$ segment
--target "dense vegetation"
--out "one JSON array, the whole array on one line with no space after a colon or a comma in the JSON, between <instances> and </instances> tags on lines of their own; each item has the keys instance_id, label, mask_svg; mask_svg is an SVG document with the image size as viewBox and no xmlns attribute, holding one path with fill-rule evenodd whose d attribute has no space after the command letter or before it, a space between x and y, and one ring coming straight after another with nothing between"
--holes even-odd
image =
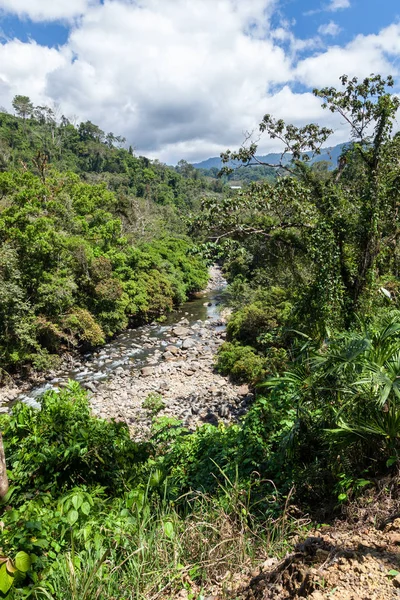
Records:
<instances>
[{"instance_id":1,"label":"dense vegetation","mask_svg":"<svg viewBox=\"0 0 400 600\"><path fill-rule=\"evenodd\" d=\"M22 366L32 366L39 369L56 363L58 353L69 348L96 346L131 323L153 320L183 301L193 292L202 289L207 279L205 264L194 253L193 243L187 238L183 215L196 207L201 194L209 192L205 180L186 172L181 174L161 164L133 156L132 152L113 146L123 141L89 122L74 126L63 117L57 122L54 113L46 107L33 107L26 97L16 97L14 105L19 116L0 114L0 235L0 367L4 374Z\"/></svg>"},{"instance_id":2,"label":"dense vegetation","mask_svg":"<svg viewBox=\"0 0 400 600\"><path fill-rule=\"evenodd\" d=\"M318 165L309 165L310 152L318 153L331 132L316 125L297 128L265 115L259 130L281 140L286 152L291 152L294 158L289 165L282 162L279 168L287 172L274 183L257 183L236 198L217 202L209 198L203 204L203 212L196 221L197 228L205 227L210 244L223 249L226 268L232 282L227 293L234 312L228 327L228 341L221 349L216 366L221 372L259 385L258 407L264 406L268 416L275 410L274 437L282 427L280 444L290 464L298 473L298 497L326 497L336 488L342 501L350 490L389 470L395 472L398 467L400 410L397 384L400 366L398 283L399 261L398 244L399 161L400 137L390 133L400 101L389 93L392 81L373 76L364 80L342 78L343 90L327 89L314 91L328 109L339 114L349 124L352 142L345 148L336 170L332 173ZM258 149L254 144L235 153L227 152L223 159L249 161ZM285 481L297 477L286 472Z\"/></svg>"},{"instance_id":3,"label":"dense vegetation","mask_svg":"<svg viewBox=\"0 0 400 600\"><path fill-rule=\"evenodd\" d=\"M311 155L318 154L331 132L314 124L298 128L264 116L259 131L279 139L292 161L281 161L276 179L257 182L237 195L216 196L184 161L173 174L183 185L200 186L205 194L200 211L195 199L183 204L176 198L162 206L175 215L175 206L186 206L192 213L192 235L203 244L203 254L220 258L230 282L225 297L233 311L215 368L256 388L256 400L242 421L229 427L205 425L191 435L177 420L154 417L151 439L139 444L132 441L126 425L92 418L85 393L74 383L61 392L44 395L40 412L20 404L1 422L11 484L2 516L0 590L20 598L162 598L185 588L189 597L200 598L207 581L218 578L261 555L267 546L274 554L286 550L285 541L295 523L289 512L291 503L326 517L380 477L398 475L400 442L400 332L398 226L400 137L391 133L399 102L390 92L393 80L372 76L362 81L342 77L342 89L315 90L325 106L349 124L351 140L333 172L323 164L309 165ZM4 311L3 352L10 364L15 351L24 362L59 349L61 344L97 343L135 318L152 318L204 283L204 266L193 254L192 243L178 227L159 240L151 236L167 227L165 215L152 206L152 215L142 237L129 228L131 190L100 170L86 173L79 153L73 151L75 173L23 169L2 174L1 232L4 250L0 272L9 308ZM257 151L256 144L224 156L248 164ZM21 140L34 124L20 113ZM149 163L145 169L170 173L165 167ZM127 159L142 162L123 150L115 150ZM157 412L153 398L147 403Z\"/></svg>"}]
</instances>

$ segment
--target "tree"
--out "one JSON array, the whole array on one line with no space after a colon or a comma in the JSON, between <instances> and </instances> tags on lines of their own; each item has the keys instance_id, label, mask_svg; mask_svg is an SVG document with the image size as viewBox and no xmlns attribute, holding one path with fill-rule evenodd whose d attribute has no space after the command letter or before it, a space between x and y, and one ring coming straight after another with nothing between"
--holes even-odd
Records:
<instances>
[{"instance_id":1,"label":"tree","mask_svg":"<svg viewBox=\"0 0 400 600\"><path fill-rule=\"evenodd\" d=\"M4 498L8 491L9 487L6 465L6 463L3 440L1 432L0 433L0 498Z\"/></svg>"},{"instance_id":2,"label":"tree","mask_svg":"<svg viewBox=\"0 0 400 600\"><path fill-rule=\"evenodd\" d=\"M393 172L387 172L388 145L396 113L400 105L400 99L388 92L386 88L392 88L394 84L392 77L385 79L378 75L366 78L360 83L357 78L350 79L346 76L342 76L341 81L345 89L339 92L334 88L325 88L313 91L315 95L323 99L323 107L340 114L350 126L350 134L354 144L354 149L359 155L364 165L367 177L366 186L360 216L363 222L363 239L359 250L357 274L352 289L353 303L357 304L366 287L372 284L376 273L376 265L382 246L385 218L392 207L388 187Z\"/></svg>"},{"instance_id":3,"label":"tree","mask_svg":"<svg viewBox=\"0 0 400 600\"><path fill-rule=\"evenodd\" d=\"M249 236L258 239L258 261L261 251L270 261L280 248L281 263L302 253L309 266L307 290L302 293L307 310L316 309L312 320L330 321L343 320L348 324L363 303L365 307L378 289L377 282L387 267L381 259L397 237L397 207L399 199L398 186L393 184L400 178L398 161L399 139L391 137L392 126L400 101L390 93L394 79L373 75L363 80L341 77L342 89L330 88L314 90L314 94L323 100L323 106L333 113L337 113L347 122L352 143L345 149L336 170L330 174L309 166L310 160L320 152L333 130L313 124L298 127L273 118L268 114L263 117L258 130L282 142L282 155L278 164L267 164L257 158L258 145L248 138L237 152L228 151L220 156L225 164L223 172L232 172L232 161L248 166L263 165L278 170L279 178L276 184L256 183L235 199L225 200L223 205L217 206L214 200L207 198L203 204L204 214L197 222L215 243L229 238L237 240L249 246Z\"/></svg>"},{"instance_id":4,"label":"tree","mask_svg":"<svg viewBox=\"0 0 400 600\"><path fill-rule=\"evenodd\" d=\"M33 113L34 108L32 102L28 96L21 95L17 95L13 98L12 105L17 116L21 117L25 121L27 117Z\"/></svg>"}]
</instances>

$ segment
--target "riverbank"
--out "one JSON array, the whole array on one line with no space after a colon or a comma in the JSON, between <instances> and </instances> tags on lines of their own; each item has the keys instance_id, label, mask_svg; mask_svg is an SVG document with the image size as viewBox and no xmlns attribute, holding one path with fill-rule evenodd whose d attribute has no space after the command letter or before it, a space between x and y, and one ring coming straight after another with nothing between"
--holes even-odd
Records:
<instances>
[{"instance_id":1,"label":"riverbank","mask_svg":"<svg viewBox=\"0 0 400 600\"><path fill-rule=\"evenodd\" d=\"M216 353L225 339L225 311L221 311L221 291L226 283L219 268L214 266L210 268L210 278L206 290L171 314L163 324L155 323L124 332L101 349L81 357L66 356L60 371L48 373L36 382L29 381L11 384L0 389L0 412L7 412L17 399L36 406L37 400L45 391L64 387L70 379L78 381L88 390L93 413L104 418L127 422L134 438L143 439L148 435L152 417L151 411L147 407L146 399L155 395L160 408L159 415L179 418L190 430L205 422L215 424L236 421L245 414L253 396L247 385L235 385L213 370Z\"/></svg>"}]
</instances>

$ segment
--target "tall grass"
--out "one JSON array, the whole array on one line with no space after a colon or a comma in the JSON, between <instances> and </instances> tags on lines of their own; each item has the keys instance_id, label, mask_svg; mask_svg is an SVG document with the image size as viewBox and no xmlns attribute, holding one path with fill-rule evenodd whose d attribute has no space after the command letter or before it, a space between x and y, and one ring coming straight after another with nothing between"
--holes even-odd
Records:
<instances>
[{"instance_id":1,"label":"tall grass","mask_svg":"<svg viewBox=\"0 0 400 600\"><path fill-rule=\"evenodd\" d=\"M45 579L45 583L35 590L34 597L38 600L160 600L175 596L181 590L187 590L190 597L195 599L217 588L224 597L229 598L232 580L236 574L249 571L268 556L280 556L288 550L292 533L299 530L299 521L294 520L285 509L278 518L268 517L264 521L254 518L249 493L243 492L236 483L225 478L219 498L212 498L200 493L191 493L180 499L179 508L170 503L160 503L159 507L144 503L147 509L135 510L135 527L127 531L123 544L117 542L112 530L102 531L101 542L75 551L73 544L70 552L59 556ZM79 540L81 532L76 531L73 536Z\"/></svg>"}]
</instances>

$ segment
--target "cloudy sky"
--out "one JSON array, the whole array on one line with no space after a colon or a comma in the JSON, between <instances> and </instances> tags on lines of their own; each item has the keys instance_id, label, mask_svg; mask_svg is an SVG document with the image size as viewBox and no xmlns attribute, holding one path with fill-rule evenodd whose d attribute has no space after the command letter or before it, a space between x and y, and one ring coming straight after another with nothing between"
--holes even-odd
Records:
<instances>
[{"instance_id":1,"label":"cloudy sky","mask_svg":"<svg viewBox=\"0 0 400 600\"><path fill-rule=\"evenodd\" d=\"M400 79L400 0L0 0L0 105L10 110L14 94L29 95L35 104L60 104L62 113L78 120L90 119L105 130L124 135L137 152L172 164L183 158L194 161L217 155L223 150L239 146L246 131L252 131L266 112L298 124L314 121L335 126L332 144L348 139L345 125L320 109L320 101L312 96L311 88L337 84L340 74L364 76L374 73L391 74ZM269 140L262 140L262 151L278 149Z\"/></svg>"}]
</instances>

